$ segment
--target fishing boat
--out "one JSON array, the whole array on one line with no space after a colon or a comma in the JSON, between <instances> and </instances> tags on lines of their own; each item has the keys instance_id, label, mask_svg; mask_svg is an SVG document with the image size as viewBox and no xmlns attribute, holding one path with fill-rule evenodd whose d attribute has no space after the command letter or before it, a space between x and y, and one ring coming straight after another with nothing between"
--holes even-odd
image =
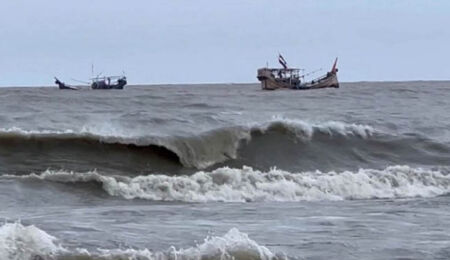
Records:
<instances>
[{"instance_id":1,"label":"fishing boat","mask_svg":"<svg viewBox=\"0 0 450 260\"><path fill-rule=\"evenodd\" d=\"M339 88L339 83L337 77L337 57L335 60L331 70L322 76L307 82L303 82L304 78L309 74L300 74L301 69L295 68L289 68L286 61L283 56L279 53L279 62L282 66L282 68L269 68L267 67L258 69L257 73L257 77L260 82L261 80L261 86L263 90L289 89L302 90L326 88Z\"/></svg>"},{"instance_id":2,"label":"fishing boat","mask_svg":"<svg viewBox=\"0 0 450 260\"><path fill-rule=\"evenodd\" d=\"M104 77L97 76L97 77L90 79L92 80L91 87L93 89L123 89L124 87L127 83L126 77L124 76L102 76Z\"/></svg>"},{"instance_id":3,"label":"fishing boat","mask_svg":"<svg viewBox=\"0 0 450 260\"><path fill-rule=\"evenodd\" d=\"M127 80L125 76L102 76L98 75L97 77L93 78L91 78L91 82L84 81L75 79L71 79L73 80L87 85L86 87L89 87L89 84L92 89L123 89L126 84L127 84ZM78 90L79 88L69 85L61 81L57 78L55 76L55 84L59 85L59 89L61 89Z\"/></svg>"},{"instance_id":4,"label":"fishing boat","mask_svg":"<svg viewBox=\"0 0 450 260\"><path fill-rule=\"evenodd\" d=\"M55 77L55 84L57 84L59 88L59 89L64 90L78 90L78 88L73 86L68 85L63 82L62 83L59 79Z\"/></svg>"}]
</instances>

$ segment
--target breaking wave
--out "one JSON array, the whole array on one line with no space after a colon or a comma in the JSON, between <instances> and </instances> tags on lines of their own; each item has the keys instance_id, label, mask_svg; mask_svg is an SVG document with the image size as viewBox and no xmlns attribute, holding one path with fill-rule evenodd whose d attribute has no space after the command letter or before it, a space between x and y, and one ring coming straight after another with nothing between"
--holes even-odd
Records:
<instances>
[{"instance_id":1,"label":"breaking wave","mask_svg":"<svg viewBox=\"0 0 450 260\"><path fill-rule=\"evenodd\" d=\"M56 238L48 234L44 231L32 225L30 226L24 226L19 223L6 223L0 227L0 259L31 260L39 259L36 255L53 256L60 252L64 252L65 249L56 244Z\"/></svg>"},{"instance_id":2,"label":"breaking wave","mask_svg":"<svg viewBox=\"0 0 450 260\"><path fill-rule=\"evenodd\" d=\"M70 130L62 131L28 131L18 128L0 129L0 148L15 145L20 145L25 150L30 151L34 149L47 147L47 150L55 150L58 155L65 154L73 156L79 154L88 153L94 150L102 151L107 144L110 150L120 151L122 146L141 148L147 148L181 163L183 166L204 169L218 163L237 158L242 142L250 142L253 136L264 135L268 132L274 132L284 135L292 136L297 140L307 141L318 135L333 136L353 136L364 139L374 134L374 129L368 125L350 124L339 122L309 123L304 121L284 119L276 119L264 123L242 126L224 127L191 136L134 136L97 133L86 128L79 132Z\"/></svg>"},{"instance_id":3,"label":"breaking wave","mask_svg":"<svg viewBox=\"0 0 450 260\"><path fill-rule=\"evenodd\" d=\"M83 259L87 260L100 259L120 259L141 260L145 259L152 260L198 259L223 260L245 260L249 259L256 260L266 260L285 259L285 256L280 256L273 253L267 248L250 239L246 233L241 232L237 229L233 228L224 235L207 237L202 243L192 247L184 249L177 249L173 247L167 250L155 251L147 249L99 249L94 252L79 248L71 250L65 248L57 243L57 239L44 231L34 226L25 226L19 223L6 223L0 227L0 259L31 260L47 260Z\"/></svg>"},{"instance_id":4,"label":"breaking wave","mask_svg":"<svg viewBox=\"0 0 450 260\"><path fill-rule=\"evenodd\" d=\"M95 182L100 183L103 189L111 196L118 196L128 199L144 199L158 201L207 202L235 202L278 201L282 202L310 200L331 200L428 197L444 195L450 192L450 175L445 171L417 168L406 166L390 166L383 170L369 169L361 169L357 171L329 172L316 171L295 173L274 169L264 172L248 167L236 169L226 167L217 169L211 172L201 171L189 176L176 176L158 175L138 176L133 178L121 176L106 176L94 171L84 173L63 171L54 171L48 170L39 175L33 174L22 176L3 176L3 178L15 178L67 183L78 183Z\"/></svg>"}]
</instances>

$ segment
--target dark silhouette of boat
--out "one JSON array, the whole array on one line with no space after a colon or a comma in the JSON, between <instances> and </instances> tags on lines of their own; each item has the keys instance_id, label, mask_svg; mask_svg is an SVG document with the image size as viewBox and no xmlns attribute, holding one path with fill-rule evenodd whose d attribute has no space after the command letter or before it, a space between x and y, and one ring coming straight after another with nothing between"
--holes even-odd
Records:
<instances>
[{"instance_id":1,"label":"dark silhouette of boat","mask_svg":"<svg viewBox=\"0 0 450 260\"><path fill-rule=\"evenodd\" d=\"M310 89L331 88L339 88L339 83L337 77L337 58L336 58L331 70L324 75L313 80L308 82L302 82L302 80L308 74L300 75L300 69L296 68L288 68L287 63L281 54L279 56L279 61L283 68L262 68L258 69L257 73L257 77L261 82L261 86L263 90L287 89L306 90Z\"/></svg>"},{"instance_id":2,"label":"dark silhouette of boat","mask_svg":"<svg viewBox=\"0 0 450 260\"><path fill-rule=\"evenodd\" d=\"M59 79L55 77L55 84L57 84L59 88L59 89L64 90L78 90L78 88L73 86L68 85L63 82L62 83Z\"/></svg>"},{"instance_id":3,"label":"dark silhouette of boat","mask_svg":"<svg viewBox=\"0 0 450 260\"><path fill-rule=\"evenodd\" d=\"M125 76L103 76L105 77L100 77L92 78L91 88L94 89L123 89L126 84L127 84L127 80Z\"/></svg>"},{"instance_id":4,"label":"dark silhouette of boat","mask_svg":"<svg viewBox=\"0 0 450 260\"><path fill-rule=\"evenodd\" d=\"M102 77L98 76L96 77L91 79L91 83L74 79L75 81L90 85L91 89L123 89L126 84L127 84L127 80L125 76L106 76ZM73 86L71 86L61 81L57 78L55 76L55 84L57 84L59 88L59 89L78 90L78 88Z\"/></svg>"}]
</instances>

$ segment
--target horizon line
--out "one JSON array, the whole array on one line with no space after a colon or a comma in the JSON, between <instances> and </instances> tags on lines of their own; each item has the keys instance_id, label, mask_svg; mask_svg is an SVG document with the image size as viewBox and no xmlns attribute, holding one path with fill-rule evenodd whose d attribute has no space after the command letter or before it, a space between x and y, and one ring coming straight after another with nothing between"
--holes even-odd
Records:
<instances>
[{"instance_id":1,"label":"horizon line","mask_svg":"<svg viewBox=\"0 0 450 260\"><path fill-rule=\"evenodd\" d=\"M144 83L128 84L125 86L162 86L185 85L193 85L191 86L198 85L251 85L260 84L260 82L206 82L192 83L189 82L185 83ZM340 83L346 84L363 83L387 83L422 82L450 82L450 79L435 79L431 80L417 79L412 80L385 80L387 81L379 80L369 80L347 81L341 81ZM55 85L20 85L16 86L0 85L0 88L43 88L58 87ZM76 85L76 84L72 86L81 87L90 87L90 85Z\"/></svg>"}]
</instances>

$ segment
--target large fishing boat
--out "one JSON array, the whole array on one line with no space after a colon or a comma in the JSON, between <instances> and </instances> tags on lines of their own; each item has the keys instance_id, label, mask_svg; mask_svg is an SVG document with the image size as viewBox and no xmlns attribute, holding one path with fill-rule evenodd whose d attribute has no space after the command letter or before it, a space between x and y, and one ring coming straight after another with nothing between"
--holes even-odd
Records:
<instances>
[{"instance_id":1,"label":"large fishing boat","mask_svg":"<svg viewBox=\"0 0 450 260\"><path fill-rule=\"evenodd\" d=\"M258 69L257 73L257 77L260 82L261 80L261 86L263 90L288 89L294 89L301 90L325 88L339 88L339 83L337 77L337 57L335 60L331 70L322 76L307 82L302 82L307 74L300 74L301 69L295 68L289 68L286 61L280 53L279 58L279 62L282 66L282 68L269 68L267 67Z\"/></svg>"}]
</instances>

